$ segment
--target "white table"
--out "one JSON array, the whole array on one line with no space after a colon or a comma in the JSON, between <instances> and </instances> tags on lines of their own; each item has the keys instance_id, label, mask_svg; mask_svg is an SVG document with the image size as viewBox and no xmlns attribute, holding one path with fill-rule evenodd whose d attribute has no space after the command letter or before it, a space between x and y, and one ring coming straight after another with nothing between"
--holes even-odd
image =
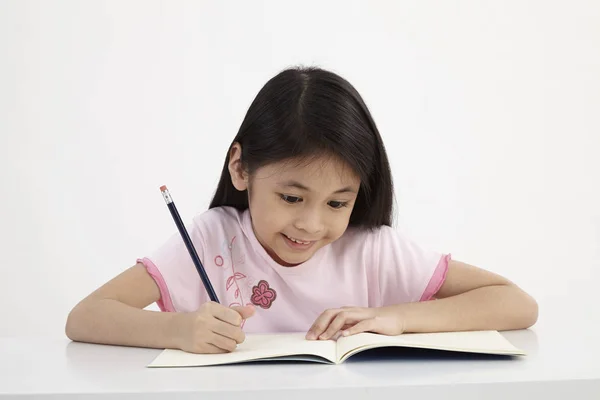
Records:
<instances>
[{"instance_id":1,"label":"white table","mask_svg":"<svg viewBox=\"0 0 600 400\"><path fill-rule=\"evenodd\" d=\"M244 365L196 368L153 369L145 367L161 350L95 345L71 342L66 339L0 338L0 400L20 395L19 399L118 399L193 399L197 400L256 399L264 400L385 398L394 399L504 399L600 399L600 337L598 316L571 315L562 316L564 321L542 319L532 330L503 332L508 341L530 353L524 358L446 357L438 354L404 355L400 352L385 358L361 357L338 366L317 364L257 363ZM576 318L588 327L575 334L563 327L569 325L569 318Z\"/></svg>"}]
</instances>

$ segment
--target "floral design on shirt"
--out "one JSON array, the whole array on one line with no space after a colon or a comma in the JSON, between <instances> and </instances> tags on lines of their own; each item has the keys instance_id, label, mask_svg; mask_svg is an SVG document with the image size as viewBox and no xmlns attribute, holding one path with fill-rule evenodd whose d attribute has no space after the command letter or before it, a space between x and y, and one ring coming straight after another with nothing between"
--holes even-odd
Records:
<instances>
[{"instance_id":1,"label":"floral design on shirt","mask_svg":"<svg viewBox=\"0 0 600 400\"><path fill-rule=\"evenodd\" d=\"M242 306L244 302L242 290L238 282L239 281L247 278L246 275L236 270L236 264L244 264L245 260L244 254L239 252L239 250L235 245L236 235L229 242L225 241L222 246L222 255L218 255L214 257L214 262L217 267L224 268L231 268L231 272L226 281L226 291L234 290L234 301L229 303L228 307ZM243 321L241 327L246 321ZM246 305L250 305L249 301Z\"/></svg>"},{"instance_id":2,"label":"floral design on shirt","mask_svg":"<svg viewBox=\"0 0 600 400\"><path fill-rule=\"evenodd\" d=\"M251 299L251 303L264 309L270 308L273 302L277 296L275 290L269 287L269 283L264 280L260 280L252 289L253 295L252 293Z\"/></svg>"}]
</instances>

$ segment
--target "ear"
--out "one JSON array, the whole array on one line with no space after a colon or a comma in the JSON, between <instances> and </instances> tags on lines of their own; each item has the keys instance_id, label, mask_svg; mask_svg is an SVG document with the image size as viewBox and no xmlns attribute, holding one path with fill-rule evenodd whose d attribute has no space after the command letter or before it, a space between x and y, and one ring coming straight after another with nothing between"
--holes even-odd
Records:
<instances>
[{"instance_id":1,"label":"ear","mask_svg":"<svg viewBox=\"0 0 600 400\"><path fill-rule=\"evenodd\" d=\"M247 190L248 186L248 175L243 168L241 160L242 149L240 144L237 142L235 142L230 149L228 167L230 174L233 186L239 191Z\"/></svg>"}]
</instances>

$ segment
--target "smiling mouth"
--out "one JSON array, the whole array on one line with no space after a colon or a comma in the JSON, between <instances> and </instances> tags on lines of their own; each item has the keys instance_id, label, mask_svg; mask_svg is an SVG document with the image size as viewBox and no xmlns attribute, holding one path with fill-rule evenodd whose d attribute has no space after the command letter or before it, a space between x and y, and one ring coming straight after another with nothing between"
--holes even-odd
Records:
<instances>
[{"instance_id":1,"label":"smiling mouth","mask_svg":"<svg viewBox=\"0 0 600 400\"><path fill-rule=\"evenodd\" d=\"M295 243L302 245L308 245L315 241L306 241L294 238L287 235L283 234L286 238Z\"/></svg>"}]
</instances>

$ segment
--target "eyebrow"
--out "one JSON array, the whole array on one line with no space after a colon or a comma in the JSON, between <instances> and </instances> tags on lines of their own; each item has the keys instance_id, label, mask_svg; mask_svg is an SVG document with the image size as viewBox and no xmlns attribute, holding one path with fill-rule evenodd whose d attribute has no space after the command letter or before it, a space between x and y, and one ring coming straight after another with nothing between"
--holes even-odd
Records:
<instances>
[{"instance_id":1,"label":"eyebrow","mask_svg":"<svg viewBox=\"0 0 600 400\"><path fill-rule=\"evenodd\" d=\"M286 187L291 187L306 191L311 191L311 189L304 185L296 181L292 180L288 181L278 183L279 186ZM333 194L350 193L356 193L356 190L349 186L345 187L337 190L333 192Z\"/></svg>"}]
</instances>

